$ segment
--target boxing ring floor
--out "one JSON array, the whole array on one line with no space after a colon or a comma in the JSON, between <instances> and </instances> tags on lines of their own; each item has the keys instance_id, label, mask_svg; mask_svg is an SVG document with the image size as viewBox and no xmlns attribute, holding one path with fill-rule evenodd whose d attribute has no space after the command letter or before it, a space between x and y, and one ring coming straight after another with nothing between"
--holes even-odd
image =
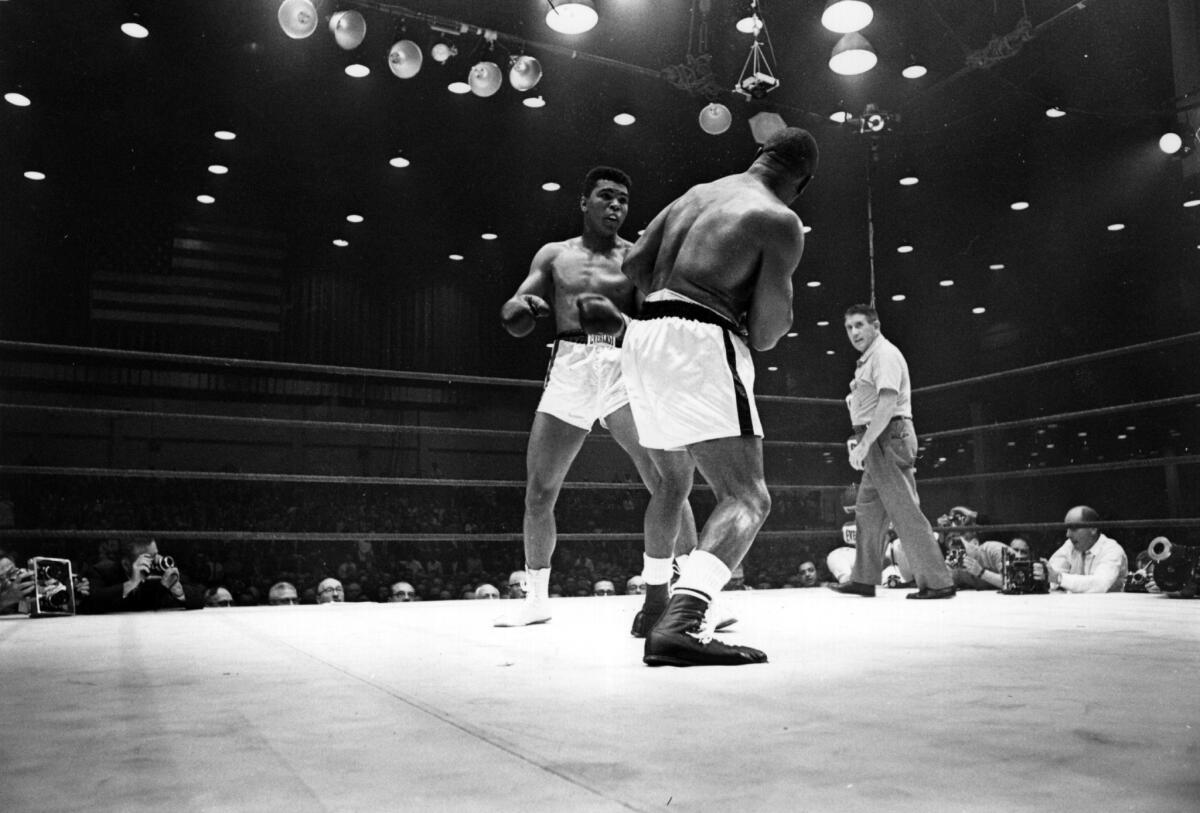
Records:
<instances>
[{"instance_id":1,"label":"boxing ring floor","mask_svg":"<svg viewBox=\"0 0 1200 813\"><path fill-rule=\"evenodd\" d=\"M627 629L641 599L630 597L557 599L550 624L513 630L489 626L506 602L482 601L239 608L44 619L0 618L0 810L404 811L978 811L1197 811L1200 800L1200 602L1145 595L1008 596L966 592L949 601L905 602L903 590L882 590L872 601L814 589L722 593L725 607L741 620L724 639L763 648L771 663L744 667L646 668Z\"/></svg>"}]
</instances>

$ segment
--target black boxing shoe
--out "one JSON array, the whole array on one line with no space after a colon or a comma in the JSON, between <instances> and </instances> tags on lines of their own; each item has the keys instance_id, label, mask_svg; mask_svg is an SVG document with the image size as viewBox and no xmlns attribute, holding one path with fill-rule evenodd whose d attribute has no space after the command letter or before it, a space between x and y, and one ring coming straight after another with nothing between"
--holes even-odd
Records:
<instances>
[{"instance_id":1,"label":"black boxing shoe","mask_svg":"<svg viewBox=\"0 0 1200 813\"><path fill-rule=\"evenodd\" d=\"M644 638L659 620L665 610L669 595L669 585L663 585L648 585L643 606L636 615L631 628L631 635L636 638Z\"/></svg>"},{"instance_id":2,"label":"black boxing shoe","mask_svg":"<svg viewBox=\"0 0 1200 813\"><path fill-rule=\"evenodd\" d=\"M727 645L713 639L703 631L704 616L708 605L702 599L683 593L672 596L662 616L646 637L643 661L650 666L741 665L767 662L765 652L748 647Z\"/></svg>"},{"instance_id":3,"label":"black boxing shoe","mask_svg":"<svg viewBox=\"0 0 1200 813\"><path fill-rule=\"evenodd\" d=\"M828 589L840 594L849 595L856 595L864 597L875 597L876 591L875 586L851 581L842 584L832 585L828 585Z\"/></svg>"},{"instance_id":4,"label":"black boxing shoe","mask_svg":"<svg viewBox=\"0 0 1200 813\"><path fill-rule=\"evenodd\" d=\"M944 588L921 588L918 592L910 593L905 596L906 599L926 600L950 598L956 596L956 587L952 585Z\"/></svg>"}]
</instances>

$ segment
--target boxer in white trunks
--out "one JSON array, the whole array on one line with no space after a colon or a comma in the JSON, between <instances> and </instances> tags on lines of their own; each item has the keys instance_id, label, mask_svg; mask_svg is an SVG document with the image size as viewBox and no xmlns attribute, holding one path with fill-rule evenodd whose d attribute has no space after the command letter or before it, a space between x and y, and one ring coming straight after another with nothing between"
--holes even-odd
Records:
<instances>
[{"instance_id":1,"label":"boxer in white trunks","mask_svg":"<svg viewBox=\"0 0 1200 813\"><path fill-rule=\"evenodd\" d=\"M705 610L746 554L771 507L763 472L762 429L753 396L754 371L749 349L770 350L792 323L792 277L804 250L801 219L788 207L810 181L818 163L818 147L809 132L787 127L769 137L747 171L693 187L658 214L625 258L623 270L645 297L640 313L626 329L622 367L639 436L662 476L659 492L666 497L686 492L678 483L690 483L694 464L714 490L718 503L701 532L699 543L683 569L664 613L646 636L643 661L650 666L735 665L766 662L766 655L755 648L718 643L702 629ZM672 505L662 507L663 516L672 516Z\"/></svg>"},{"instance_id":2,"label":"boxer in white trunks","mask_svg":"<svg viewBox=\"0 0 1200 813\"><path fill-rule=\"evenodd\" d=\"M533 330L536 318L554 316L558 330L542 397L535 414L527 449L527 485L523 528L528 585L524 601L494 623L504 627L544 623L550 619L549 588L551 560L556 544L555 505L565 477L597 419L629 455L652 496L660 490L660 474L638 438L621 373L620 358L625 321L622 315L635 313L642 299L631 280L622 273L622 264L632 244L617 234L628 213L630 181L625 172L609 167L596 167L587 174L580 200L584 228L580 236L546 244L536 253L527 276L501 310L502 323L512 336L525 336ZM696 543L695 521L687 499L692 480L671 483L685 490L666 501L675 515L667 519L649 508L644 521L646 553L643 574L651 586L632 632L644 637L643 619L649 616L651 625L665 609L674 553L688 554ZM580 322L597 305L604 309L599 327L585 332ZM690 461L678 460L676 467L690 467ZM663 502L652 497L652 509Z\"/></svg>"}]
</instances>

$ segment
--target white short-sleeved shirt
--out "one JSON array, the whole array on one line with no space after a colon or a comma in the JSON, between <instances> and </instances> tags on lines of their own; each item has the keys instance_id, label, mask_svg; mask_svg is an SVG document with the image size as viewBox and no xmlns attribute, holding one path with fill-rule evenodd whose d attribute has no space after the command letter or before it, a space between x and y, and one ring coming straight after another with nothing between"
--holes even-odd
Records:
<instances>
[{"instance_id":1,"label":"white short-sleeved shirt","mask_svg":"<svg viewBox=\"0 0 1200 813\"><path fill-rule=\"evenodd\" d=\"M854 377L850 384L851 393L847 401L850 413L851 424L856 426L869 425L878 401L879 391L894 390L898 395L895 416L911 417L911 388L907 363L901 351L880 333L858 360Z\"/></svg>"}]
</instances>

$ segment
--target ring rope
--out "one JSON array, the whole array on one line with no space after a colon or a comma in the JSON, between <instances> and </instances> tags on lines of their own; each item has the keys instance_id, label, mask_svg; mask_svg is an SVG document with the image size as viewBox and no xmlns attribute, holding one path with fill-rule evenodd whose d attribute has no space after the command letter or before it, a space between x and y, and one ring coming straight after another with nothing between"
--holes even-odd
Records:
<instances>
[{"instance_id":1,"label":"ring rope","mask_svg":"<svg viewBox=\"0 0 1200 813\"><path fill-rule=\"evenodd\" d=\"M526 488L526 480L496 480L474 479L282 474L247 472L222 472L144 469L114 469L94 467L71 467L0 465L0 475L12 474L85 477L110 477L134 479L181 479L297 483L404 486ZM629 490L643 491L646 487L640 482L620 483L569 481L563 483L562 489ZM846 485L818 485L785 484L767 486L771 491L818 491L843 492ZM694 490L711 490L711 485L696 482Z\"/></svg>"},{"instance_id":2,"label":"ring rope","mask_svg":"<svg viewBox=\"0 0 1200 813\"><path fill-rule=\"evenodd\" d=\"M0 352L9 350L81 355L131 361L168 362L182 366L202 366L230 368L249 371L286 372L313 375L422 381L449 384L471 384L521 387L543 389L545 384L544 379L519 379L364 368L330 365L318 365L284 362L148 352L0 340ZM845 407L843 399L755 394L755 400L762 402Z\"/></svg>"},{"instance_id":3,"label":"ring rope","mask_svg":"<svg viewBox=\"0 0 1200 813\"><path fill-rule=\"evenodd\" d=\"M189 413L73 407L32 404L0 403L0 411L38 411L52 414L114 418L137 418L175 420L198 420L220 423L256 426L275 426L299 429L317 429L337 431L385 433L401 434L407 432L483 437L527 438L530 430L510 430L404 424L367 423L278 418L255 416L235 416L206 413ZM767 440L763 445L814 448L844 448L843 442ZM611 439L610 435L590 433L588 439Z\"/></svg>"},{"instance_id":4,"label":"ring rope","mask_svg":"<svg viewBox=\"0 0 1200 813\"><path fill-rule=\"evenodd\" d=\"M1069 366L1117 357L1131 353L1164 348L1172 348L1181 342L1200 339L1200 331L1171 337L1057 360L963 379L951 382L945 382L912 389L912 395L924 395L956 387L989 382L1013 376L1043 372Z\"/></svg>"},{"instance_id":5,"label":"ring rope","mask_svg":"<svg viewBox=\"0 0 1200 813\"><path fill-rule=\"evenodd\" d=\"M1067 466L1026 469L924 478L920 479L920 485L937 485L982 480L1067 475L1117 470L1161 467L1169 465L1191 465L1200 463L1200 455L1183 455L1170 457L1138 459L1090 464L1082 464Z\"/></svg>"},{"instance_id":6,"label":"ring rope","mask_svg":"<svg viewBox=\"0 0 1200 813\"><path fill-rule=\"evenodd\" d=\"M944 430L920 434L926 440L937 438L971 434L981 431L1000 431L1061 421L1115 414L1131 411L1179 405L1200 401L1200 393L1177 396L1141 402L1130 403L1017 420Z\"/></svg>"},{"instance_id":7,"label":"ring rope","mask_svg":"<svg viewBox=\"0 0 1200 813\"><path fill-rule=\"evenodd\" d=\"M368 541L377 542L518 542L524 540L521 533L415 533L365 532L211 531L106 529L2 529L0 539L43 539L68 540L103 538L153 537L162 540L168 539L261 542L265 541L340 542ZM1067 529L1070 525L1060 522L1030 522L947 528L934 528L935 533L990 532L1054 531ZM1102 521L1105 529L1171 528L1200 528L1200 517ZM840 535L840 528L760 531L755 539L779 540L826 539ZM557 541L580 542L624 541L642 542L643 533L626 533L581 532L556 534Z\"/></svg>"}]
</instances>

